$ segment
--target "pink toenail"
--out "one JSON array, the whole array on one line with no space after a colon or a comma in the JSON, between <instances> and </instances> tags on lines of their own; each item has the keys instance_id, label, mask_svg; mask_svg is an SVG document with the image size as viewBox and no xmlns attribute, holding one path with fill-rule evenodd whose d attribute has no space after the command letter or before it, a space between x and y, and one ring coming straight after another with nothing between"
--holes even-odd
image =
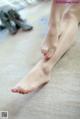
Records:
<instances>
[{"instance_id":1,"label":"pink toenail","mask_svg":"<svg viewBox=\"0 0 80 119\"><path fill-rule=\"evenodd\" d=\"M45 60L49 60L51 57L47 54L45 55L44 56Z\"/></svg>"},{"instance_id":2,"label":"pink toenail","mask_svg":"<svg viewBox=\"0 0 80 119\"><path fill-rule=\"evenodd\" d=\"M11 89L11 91L14 93L18 91L15 89Z\"/></svg>"}]
</instances>

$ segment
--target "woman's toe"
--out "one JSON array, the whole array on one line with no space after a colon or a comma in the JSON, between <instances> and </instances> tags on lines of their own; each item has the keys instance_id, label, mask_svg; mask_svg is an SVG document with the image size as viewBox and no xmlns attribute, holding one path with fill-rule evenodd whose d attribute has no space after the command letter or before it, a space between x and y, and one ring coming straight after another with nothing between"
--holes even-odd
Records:
<instances>
[{"instance_id":1,"label":"woman's toe","mask_svg":"<svg viewBox=\"0 0 80 119\"><path fill-rule=\"evenodd\" d=\"M20 93L21 91L20 87L16 87L10 90L14 93Z\"/></svg>"},{"instance_id":2,"label":"woman's toe","mask_svg":"<svg viewBox=\"0 0 80 119\"><path fill-rule=\"evenodd\" d=\"M14 93L18 92L17 91L17 90L18 89L14 88L10 90Z\"/></svg>"},{"instance_id":3,"label":"woman's toe","mask_svg":"<svg viewBox=\"0 0 80 119\"><path fill-rule=\"evenodd\" d=\"M47 46L43 46L41 49L42 54L46 55L48 53L49 49Z\"/></svg>"},{"instance_id":4,"label":"woman's toe","mask_svg":"<svg viewBox=\"0 0 80 119\"><path fill-rule=\"evenodd\" d=\"M18 88L14 88L10 90L14 93L24 94L27 94L33 91L34 90L25 90L20 87L16 87Z\"/></svg>"}]
</instances>

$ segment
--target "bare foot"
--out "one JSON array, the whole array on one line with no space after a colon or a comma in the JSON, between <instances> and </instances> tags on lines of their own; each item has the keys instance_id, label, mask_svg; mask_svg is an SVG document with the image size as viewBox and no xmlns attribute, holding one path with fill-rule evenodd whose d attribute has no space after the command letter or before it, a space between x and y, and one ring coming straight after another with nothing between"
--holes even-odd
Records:
<instances>
[{"instance_id":1,"label":"bare foot","mask_svg":"<svg viewBox=\"0 0 80 119\"><path fill-rule=\"evenodd\" d=\"M45 61L41 61L27 74L29 75L25 76L26 77L22 80L13 88L12 89L11 91L14 93L18 93L25 94L29 93L38 88L42 85L48 82L50 78L50 73L46 70L43 68L43 62Z\"/></svg>"},{"instance_id":2,"label":"bare foot","mask_svg":"<svg viewBox=\"0 0 80 119\"><path fill-rule=\"evenodd\" d=\"M59 43L56 49L55 54L54 56L53 54L53 57L47 61L43 60L38 63L28 74L29 75L25 76L25 78L18 83L12 90L12 92L17 93L25 94L31 92L39 87L45 83L47 83L49 81L50 77L50 73L55 64L56 64L64 53L70 48L73 43L74 43L77 30L77 20L73 18L74 19L69 20L68 23L67 27L65 28L64 32L61 36L59 40L58 38L59 42Z\"/></svg>"},{"instance_id":3,"label":"bare foot","mask_svg":"<svg viewBox=\"0 0 80 119\"><path fill-rule=\"evenodd\" d=\"M78 22L75 16L73 15L69 16L71 18L67 19L64 19L64 20L61 26L62 26L62 30L60 31L64 30L64 32L61 32L63 33L59 36L61 37L58 37L58 42L56 50L52 57L53 58L51 58L46 62L44 62L44 69L48 69L48 72L50 72L54 66L59 60L69 49L70 47L71 49L71 46L75 43L76 37L78 30Z\"/></svg>"},{"instance_id":4,"label":"bare foot","mask_svg":"<svg viewBox=\"0 0 80 119\"><path fill-rule=\"evenodd\" d=\"M68 14L65 14L64 18L63 16L62 19L61 18L60 22L57 26L57 28L53 26L51 26L48 32L47 36L42 43L42 46L41 51L43 55L43 57L46 61L47 60L51 59L51 56L52 58L58 48L60 43L60 38L62 34L63 36L64 32L65 30L66 32L67 27L69 24L70 21L71 23L72 18L73 17L73 19L74 21L74 19L75 18L72 16ZM72 22L75 22L73 21Z\"/></svg>"},{"instance_id":5,"label":"bare foot","mask_svg":"<svg viewBox=\"0 0 80 119\"><path fill-rule=\"evenodd\" d=\"M55 29L54 28L50 28L49 32L46 38L43 40L42 44L41 51L43 55L44 60L48 60L52 57L56 50L58 43L57 45L57 40L58 38L56 34L57 34Z\"/></svg>"}]
</instances>

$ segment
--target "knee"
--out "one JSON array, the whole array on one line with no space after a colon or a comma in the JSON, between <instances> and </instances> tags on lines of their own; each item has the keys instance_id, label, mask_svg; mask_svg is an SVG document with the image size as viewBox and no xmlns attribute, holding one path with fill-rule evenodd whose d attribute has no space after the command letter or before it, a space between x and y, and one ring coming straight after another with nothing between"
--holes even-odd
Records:
<instances>
[{"instance_id":1,"label":"knee","mask_svg":"<svg viewBox=\"0 0 80 119\"><path fill-rule=\"evenodd\" d=\"M76 16L72 13L70 13L70 20L74 26L75 25L78 26L78 20Z\"/></svg>"},{"instance_id":2,"label":"knee","mask_svg":"<svg viewBox=\"0 0 80 119\"><path fill-rule=\"evenodd\" d=\"M68 25L71 30L72 28L72 31L77 31L78 29L78 20L76 16L72 13L69 13L69 21Z\"/></svg>"}]
</instances>

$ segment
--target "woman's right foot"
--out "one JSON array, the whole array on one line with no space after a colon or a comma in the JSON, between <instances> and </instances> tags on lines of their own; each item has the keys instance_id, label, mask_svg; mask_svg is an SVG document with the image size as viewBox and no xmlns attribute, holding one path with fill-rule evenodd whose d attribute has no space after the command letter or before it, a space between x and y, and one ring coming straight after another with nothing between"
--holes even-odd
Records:
<instances>
[{"instance_id":1,"label":"woman's right foot","mask_svg":"<svg viewBox=\"0 0 80 119\"><path fill-rule=\"evenodd\" d=\"M41 51L43 55L44 59L45 60L49 60L54 54L56 50L58 44L57 43L58 36L55 34L57 34L54 29L51 29L48 34L44 41L43 40Z\"/></svg>"},{"instance_id":2,"label":"woman's right foot","mask_svg":"<svg viewBox=\"0 0 80 119\"><path fill-rule=\"evenodd\" d=\"M42 46L41 51L45 60L47 60L51 59L51 56L52 58L55 53L58 46L59 47L60 40L59 40L61 36L64 32L68 26L68 25L71 20L72 19L74 20L74 17L72 18L72 16L68 14L64 14L66 15L60 20L60 22L56 27L55 26L51 26L49 32L48 30L48 35L47 36L43 42ZM58 25L58 28L56 28L57 27Z\"/></svg>"}]
</instances>

